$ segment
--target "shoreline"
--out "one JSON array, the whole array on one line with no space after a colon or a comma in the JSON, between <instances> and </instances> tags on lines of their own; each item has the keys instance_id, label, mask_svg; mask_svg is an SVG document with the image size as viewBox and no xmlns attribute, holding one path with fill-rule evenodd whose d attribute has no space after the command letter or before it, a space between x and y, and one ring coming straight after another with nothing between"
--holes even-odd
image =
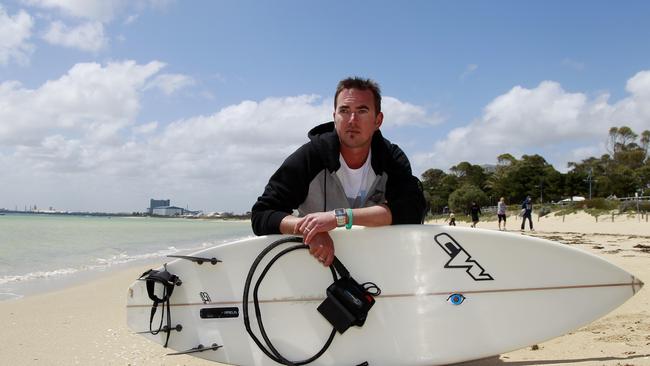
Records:
<instances>
[{"instance_id":1,"label":"shoreline","mask_svg":"<svg viewBox=\"0 0 650 366\"><path fill-rule=\"evenodd\" d=\"M213 246L251 236L250 223L220 220L161 220L139 217L109 218L41 215L7 215L0 218L0 228L8 232L0 241L4 250L0 264L0 301L13 300L22 297L80 284L134 266L170 261L166 256L172 254L188 254Z\"/></svg>"},{"instance_id":2,"label":"shoreline","mask_svg":"<svg viewBox=\"0 0 650 366\"><path fill-rule=\"evenodd\" d=\"M173 365L206 366L219 364L188 356L165 357L166 350L158 345L132 333L126 326L126 293L128 286L147 269L158 267L163 261L153 260L143 263L132 263L124 268L114 268L94 278L90 278L69 287L31 295L15 300L0 301L0 321L9 331L0 332L0 359L10 365L59 365L82 364L111 365ZM644 289L610 314L569 334L540 343L535 350L529 347L481 360L459 364L465 366L583 365L587 366L650 365L650 291ZM581 213L561 218L534 218L535 232L526 231L522 234L546 238L593 253L621 267L650 285L650 224L629 220L607 224L602 222L596 223L592 215ZM497 221L481 221L478 228L497 229ZM520 221L508 220L508 226L519 229ZM458 222L460 226L469 226L469 223Z\"/></svg>"},{"instance_id":3,"label":"shoreline","mask_svg":"<svg viewBox=\"0 0 650 366\"><path fill-rule=\"evenodd\" d=\"M12 289L22 294L18 294L11 292L0 292L0 303L15 301L41 295L45 295L66 290L80 286L83 286L107 277L115 276L122 272L131 270L134 268L142 268L145 266L157 267L163 264L162 258L149 258L147 259L141 259L128 262L115 264L108 267L80 270L66 274L55 276L15 282Z\"/></svg>"}]
</instances>

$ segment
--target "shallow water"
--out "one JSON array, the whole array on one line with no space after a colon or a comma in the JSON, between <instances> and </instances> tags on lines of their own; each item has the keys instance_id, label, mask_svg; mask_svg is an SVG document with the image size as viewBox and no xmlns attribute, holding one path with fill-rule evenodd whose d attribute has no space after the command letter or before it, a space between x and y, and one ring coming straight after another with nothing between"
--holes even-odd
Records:
<instances>
[{"instance_id":1,"label":"shallow water","mask_svg":"<svg viewBox=\"0 0 650 366\"><path fill-rule=\"evenodd\" d=\"M21 297L44 285L58 285L82 276L119 267L163 258L167 255L181 252L185 253L252 235L250 223L245 221L236 222L212 220L198 220L167 218L129 217L111 217L55 215L7 214L0 216L0 301Z\"/></svg>"}]
</instances>

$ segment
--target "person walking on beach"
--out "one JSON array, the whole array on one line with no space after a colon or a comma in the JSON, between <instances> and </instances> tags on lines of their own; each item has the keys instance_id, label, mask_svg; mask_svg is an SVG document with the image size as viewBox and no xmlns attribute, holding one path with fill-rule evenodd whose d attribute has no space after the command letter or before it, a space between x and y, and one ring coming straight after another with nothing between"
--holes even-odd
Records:
<instances>
[{"instance_id":1,"label":"person walking on beach","mask_svg":"<svg viewBox=\"0 0 650 366\"><path fill-rule=\"evenodd\" d=\"M444 221L444 223L449 222L449 226L456 226L455 216L453 212L451 212L448 217Z\"/></svg>"},{"instance_id":2,"label":"person walking on beach","mask_svg":"<svg viewBox=\"0 0 650 366\"><path fill-rule=\"evenodd\" d=\"M475 228L479 221L479 216L481 212L480 208L476 202L472 202L470 209L470 213L472 221L471 228Z\"/></svg>"},{"instance_id":3,"label":"person walking on beach","mask_svg":"<svg viewBox=\"0 0 650 366\"><path fill-rule=\"evenodd\" d=\"M529 226L531 231L534 231L533 227L532 218L532 213L533 207L532 200L530 196L526 196L528 197L522 202L522 216L521 231L523 231L525 227L525 223L527 218L529 221Z\"/></svg>"},{"instance_id":4,"label":"person walking on beach","mask_svg":"<svg viewBox=\"0 0 650 366\"><path fill-rule=\"evenodd\" d=\"M301 234L312 255L327 267L333 262L335 249L328 231L344 226L349 230L353 225L374 226L402 224L422 224L426 211L426 203L419 180L413 176L408 158L400 148L383 137L379 129L383 121L380 89L377 83L369 79L354 77L339 81L334 98L333 121L316 126L308 132L309 141L289 156L271 177L262 194L252 207L252 228L255 235L280 234ZM298 216L291 215L296 208Z\"/></svg>"},{"instance_id":5,"label":"person walking on beach","mask_svg":"<svg viewBox=\"0 0 650 366\"><path fill-rule=\"evenodd\" d=\"M506 229L506 220L507 214L506 216L507 207L504 197L501 197L498 203L497 209L498 223L499 228L500 232L501 230L505 231ZM503 220L503 228L502 230L501 223Z\"/></svg>"}]
</instances>

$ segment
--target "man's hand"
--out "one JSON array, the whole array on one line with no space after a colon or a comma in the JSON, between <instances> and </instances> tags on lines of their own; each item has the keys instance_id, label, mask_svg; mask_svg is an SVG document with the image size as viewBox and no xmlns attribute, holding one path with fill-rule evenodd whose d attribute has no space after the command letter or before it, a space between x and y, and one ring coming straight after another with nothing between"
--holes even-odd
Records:
<instances>
[{"instance_id":1,"label":"man's hand","mask_svg":"<svg viewBox=\"0 0 650 366\"><path fill-rule=\"evenodd\" d=\"M305 242L309 247L310 254L322 263L325 267L329 267L332 263L334 259L334 245L332 240L328 232L322 232L314 235L314 238L308 242L305 238Z\"/></svg>"},{"instance_id":2,"label":"man's hand","mask_svg":"<svg viewBox=\"0 0 650 366\"><path fill-rule=\"evenodd\" d=\"M325 233L336 228L337 226L335 214L332 210L327 212L318 212L309 214L299 219L299 220L294 227L294 234L303 234L305 244L310 244L315 238L318 233Z\"/></svg>"}]
</instances>

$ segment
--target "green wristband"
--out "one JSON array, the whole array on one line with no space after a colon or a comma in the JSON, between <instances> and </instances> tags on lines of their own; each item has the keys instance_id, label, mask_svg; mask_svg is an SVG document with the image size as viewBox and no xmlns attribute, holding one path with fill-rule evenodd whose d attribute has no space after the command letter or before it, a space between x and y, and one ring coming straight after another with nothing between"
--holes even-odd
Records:
<instances>
[{"instance_id":1,"label":"green wristband","mask_svg":"<svg viewBox=\"0 0 650 366\"><path fill-rule=\"evenodd\" d=\"M348 208L346 210L348 221L346 225L346 229L351 229L351 228L353 224L353 216L352 209Z\"/></svg>"}]
</instances>

